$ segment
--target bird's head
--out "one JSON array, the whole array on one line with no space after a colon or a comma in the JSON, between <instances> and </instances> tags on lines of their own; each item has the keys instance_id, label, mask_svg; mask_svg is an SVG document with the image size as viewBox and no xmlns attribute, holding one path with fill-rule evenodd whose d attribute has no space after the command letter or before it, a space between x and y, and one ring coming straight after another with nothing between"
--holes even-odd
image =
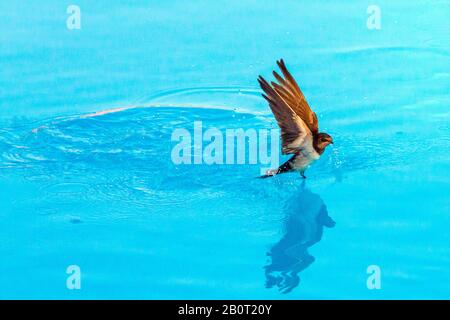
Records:
<instances>
[{"instance_id":1,"label":"bird's head","mask_svg":"<svg viewBox=\"0 0 450 320\"><path fill-rule=\"evenodd\" d=\"M316 144L319 149L324 150L329 144L333 144L333 140L331 136L329 134L325 133L318 133L316 139Z\"/></svg>"}]
</instances>

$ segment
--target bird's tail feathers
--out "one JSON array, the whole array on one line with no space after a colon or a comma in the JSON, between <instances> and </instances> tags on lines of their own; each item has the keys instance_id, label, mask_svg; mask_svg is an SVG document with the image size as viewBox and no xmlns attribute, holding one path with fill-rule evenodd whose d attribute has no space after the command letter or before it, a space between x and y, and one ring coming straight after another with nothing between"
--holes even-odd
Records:
<instances>
[{"instance_id":1,"label":"bird's tail feathers","mask_svg":"<svg viewBox=\"0 0 450 320\"><path fill-rule=\"evenodd\" d=\"M265 178L272 177L279 174L291 171L293 170L293 168L291 164L291 160L294 158L290 158L292 159L285 162L285 163L278 168L276 169L271 169L267 171L265 175L264 175L259 178Z\"/></svg>"},{"instance_id":2,"label":"bird's tail feathers","mask_svg":"<svg viewBox=\"0 0 450 320\"><path fill-rule=\"evenodd\" d=\"M259 177L260 178L264 178L262 179L272 177L278 174L279 173L279 169L269 169L271 170L267 170L265 174Z\"/></svg>"}]
</instances>

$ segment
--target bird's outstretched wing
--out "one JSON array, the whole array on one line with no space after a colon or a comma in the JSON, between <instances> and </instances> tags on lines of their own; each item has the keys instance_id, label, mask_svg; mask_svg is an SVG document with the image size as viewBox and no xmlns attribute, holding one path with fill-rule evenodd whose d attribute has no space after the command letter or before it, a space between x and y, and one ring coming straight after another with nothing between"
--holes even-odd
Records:
<instances>
[{"instance_id":1,"label":"bird's outstretched wing","mask_svg":"<svg viewBox=\"0 0 450 320\"><path fill-rule=\"evenodd\" d=\"M267 100L281 130L282 148L282 154L295 154L304 149L308 150L312 150L312 132L306 124L287 102L277 92L263 77L259 76L258 81L264 92L263 97Z\"/></svg>"},{"instance_id":2,"label":"bird's outstretched wing","mask_svg":"<svg viewBox=\"0 0 450 320\"><path fill-rule=\"evenodd\" d=\"M276 92L291 108L305 123L309 128L313 134L317 134L319 129L318 126L318 120L316 114L312 111L305 98L301 90L293 77L287 69L283 59L280 59L277 63L284 77L285 78L281 77L275 70L273 74L279 83L271 82L273 87Z\"/></svg>"}]
</instances>

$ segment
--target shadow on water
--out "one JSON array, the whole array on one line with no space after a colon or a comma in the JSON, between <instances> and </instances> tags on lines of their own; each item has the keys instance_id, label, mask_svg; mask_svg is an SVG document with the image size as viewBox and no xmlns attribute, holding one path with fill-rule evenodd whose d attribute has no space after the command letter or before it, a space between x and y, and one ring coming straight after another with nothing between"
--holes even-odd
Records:
<instances>
[{"instance_id":1,"label":"shadow on water","mask_svg":"<svg viewBox=\"0 0 450 320\"><path fill-rule=\"evenodd\" d=\"M270 288L277 287L281 293L287 293L293 290L300 282L299 273L307 268L313 263L315 259L308 251L309 248L320 241L322 237L324 227L333 228L335 223L329 215L325 204L320 196L308 190L303 182L296 194L287 201L284 208L285 212L284 227L283 237L273 246L267 254L270 258L270 263L265 266L266 288Z\"/></svg>"}]
</instances>

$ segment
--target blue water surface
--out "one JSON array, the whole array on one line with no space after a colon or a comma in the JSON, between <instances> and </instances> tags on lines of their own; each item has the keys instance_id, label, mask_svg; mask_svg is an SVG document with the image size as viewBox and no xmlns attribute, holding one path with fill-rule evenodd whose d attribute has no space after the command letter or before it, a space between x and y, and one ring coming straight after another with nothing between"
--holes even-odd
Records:
<instances>
[{"instance_id":1,"label":"blue water surface","mask_svg":"<svg viewBox=\"0 0 450 320\"><path fill-rule=\"evenodd\" d=\"M450 124L450 1L377 1L381 14L381 30L371 30L366 27L368 1L98 1L76 0L81 10L81 30L69 30L66 25L68 2L48 1L0 1L0 298L115 299L378 299L450 299ZM295 173L257 180L261 167L250 164L174 164L172 133L179 128L193 132L194 122L200 120L205 128L257 130L277 128L255 80L259 73L269 78L278 58L284 58L318 116L320 128L333 136L335 143L307 172L306 182ZM69 290L66 285L69 265L78 265L81 271L81 290ZM381 269L381 289L369 290L367 268L374 265Z\"/></svg>"}]
</instances>

